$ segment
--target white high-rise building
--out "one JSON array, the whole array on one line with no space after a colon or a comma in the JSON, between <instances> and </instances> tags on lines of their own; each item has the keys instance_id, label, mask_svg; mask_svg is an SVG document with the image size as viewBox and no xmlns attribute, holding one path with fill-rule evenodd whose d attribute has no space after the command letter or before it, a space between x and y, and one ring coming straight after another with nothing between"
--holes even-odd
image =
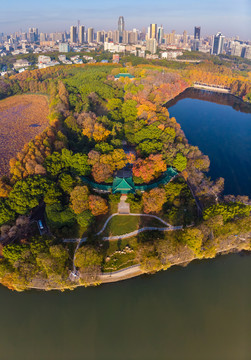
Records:
<instances>
[{"instance_id":1,"label":"white high-rise building","mask_svg":"<svg viewBox=\"0 0 251 360\"><path fill-rule=\"evenodd\" d=\"M217 55L222 53L223 51L224 42L225 36L223 36L221 32L218 32L214 37L213 41L212 50L212 54Z\"/></svg>"}]
</instances>

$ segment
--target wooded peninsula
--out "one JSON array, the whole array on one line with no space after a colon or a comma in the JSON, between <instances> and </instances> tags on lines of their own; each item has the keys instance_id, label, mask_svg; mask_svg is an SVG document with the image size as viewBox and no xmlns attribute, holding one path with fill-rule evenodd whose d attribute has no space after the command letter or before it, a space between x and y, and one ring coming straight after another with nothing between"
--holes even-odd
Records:
<instances>
[{"instance_id":1,"label":"wooded peninsula","mask_svg":"<svg viewBox=\"0 0 251 360\"><path fill-rule=\"evenodd\" d=\"M20 291L33 288L48 290L53 289L72 289L78 286L96 285L105 282L118 280L146 273L153 273L178 264L185 265L194 259L213 258L218 254L251 250L251 203L248 196L223 195L224 185L223 177L213 181L207 176L211 160L196 147L189 144L178 122L170 116L165 104L195 84L205 84L227 90L247 103L251 101L251 72L242 72L227 66L205 61L198 64L182 64L180 68L167 67L156 63L134 64L129 60L123 64L92 64L57 66L39 70L26 71L0 80L0 110L5 107L5 101L21 96L47 96L49 109L43 104L41 118L48 112L48 126L23 147L9 162L9 173L0 179L0 282L10 289ZM8 118L0 125L8 130ZM41 123L37 112L36 123Z\"/></svg>"}]
</instances>

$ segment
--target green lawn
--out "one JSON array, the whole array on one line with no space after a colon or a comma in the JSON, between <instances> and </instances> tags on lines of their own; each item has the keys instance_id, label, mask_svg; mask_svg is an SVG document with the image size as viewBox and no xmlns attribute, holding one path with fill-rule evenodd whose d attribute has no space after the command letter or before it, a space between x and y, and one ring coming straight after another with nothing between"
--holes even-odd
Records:
<instances>
[{"instance_id":1,"label":"green lawn","mask_svg":"<svg viewBox=\"0 0 251 360\"><path fill-rule=\"evenodd\" d=\"M165 227L165 225L158 220L150 217L131 216L127 215L119 215L113 217L108 224L106 229L102 235L105 236L116 236L126 234L134 231L141 228L146 227Z\"/></svg>"},{"instance_id":2,"label":"green lawn","mask_svg":"<svg viewBox=\"0 0 251 360\"><path fill-rule=\"evenodd\" d=\"M121 235L132 232L138 229L139 227L140 220L140 216L129 216L125 215L121 216L117 215L119 216L115 216L110 220L104 233L104 236L114 236Z\"/></svg>"}]
</instances>

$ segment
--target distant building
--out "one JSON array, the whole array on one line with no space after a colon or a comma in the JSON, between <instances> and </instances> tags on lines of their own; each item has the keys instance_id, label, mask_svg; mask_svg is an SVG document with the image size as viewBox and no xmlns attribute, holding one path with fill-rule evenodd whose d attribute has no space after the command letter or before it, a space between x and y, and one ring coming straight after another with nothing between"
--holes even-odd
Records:
<instances>
[{"instance_id":1,"label":"distant building","mask_svg":"<svg viewBox=\"0 0 251 360\"><path fill-rule=\"evenodd\" d=\"M148 52L149 50L151 54L155 54L157 50L157 41L154 37L153 39L150 39L146 41L146 49Z\"/></svg>"},{"instance_id":2,"label":"distant building","mask_svg":"<svg viewBox=\"0 0 251 360\"><path fill-rule=\"evenodd\" d=\"M88 28L88 34L87 39L88 43L92 43L94 40L94 29L92 28Z\"/></svg>"},{"instance_id":3,"label":"distant building","mask_svg":"<svg viewBox=\"0 0 251 360\"><path fill-rule=\"evenodd\" d=\"M196 40L200 40L201 34L200 35L201 31L201 27L196 26L194 29L194 39Z\"/></svg>"},{"instance_id":4,"label":"distant building","mask_svg":"<svg viewBox=\"0 0 251 360\"><path fill-rule=\"evenodd\" d=\"M241 43L237 41L234 41L231 48L231 55L233 56L237 56L241 57L243 49L243 45L239 44Z\"/></svg>"},{"instance_id":5,"label":"distant building","mask_svg":"<svg viewBox=\"0 0 251 360\"><path fill-rule=\"evenodd\" d=\"M158 43L161 44L164 36L164 30L162 24L159 28L158 26L157 37Z\"/></svg>"},{"instance_id":6,"label":"distant building","mask_svg":"<svg viewBox=\"0 0 251 360\"><path fill-rule=\"evenodd\" d=\"M68 43L60 43L59 46L59 52L62 53L68 53L70 51L70 47Z\"/></svg>"},{"instance_id":7,"label":"distant building","mask_svg":"<svg viewBox=\"0 0 251 360\"><path fill-rule=\"evenodd\" d=\"M104 33L101 31L97 31L97 43L103 43L104 41Z\"/></svg>"},{"instance_id":8,"label":"distant building","mask_svg":"<svg viewBox=\"0 0 251 360\"><path fill-rule=\"evenodd\" d=\"M225 37L221 34L223 33L218 32L214 37L213 41L212 50L212 54L217 55L222 53L223 51L224 41Z\"/></svg>"},{"instance_id":9,"label":"distant building","mask_svg":"<svg viewBox=\"0 0 251 360\"><path fill-rule=\"evenodd\" d=\"M122 41L124 44L128 44L129 42L129 31L123 31L123 37Z\"/></svg>"},{"instance_id":10,"label":"distant building","mask_svg":"<svg viewBox=\"0 0 251 360\"><path fill-rule=\"evenodd\" d=\"M56 43L55 41L40 41L40 46L49 47L54 47Z\"/></svg>"},{"instance_id":11,"label":"distant building","mask_svg":"<svg viewBox=\"0 0 251 360\"><path fill-rule=\"evenodd\" d=\"M80 44L84 44L85 40L85 27L81 25L79 28L79 42Z\"/></svg>"},{"instance_id":12,"label":"distant building","mask_svg":"<svg viewBox=\"0 0 251 360\"><path fill-rule=\"evenodd\" d=\"M104 42L104 51L108 51L113 53L117 53L124 52L125 50L125 45L117 44L115 44L111 42Z\"/></svg>"},{"instance_id":13,"label":"distant building","mask_svg":"<svg viewBox=\"0 0 251 360\"><path fill-rule=\"evenodd\" d=\"M128 34L128 43L131 44L137 44L138 40L138 35L136 31L129 31Z\"/></svg>"},{"instance_id":14,"label":"distant building","mask_svg":"<svg viewBox=\"0 0 251 360\"><path fill-rule=\"evenodd\" d=\"M150 39L157 39L157 24L150 24L150 35L149 33Z\"/></svg>"},{"instance_id":15,"label":"distant building","mask_svg":"<svg viewBox=\"0 0 251 360\"><path fill-rule=\"evenodd\" d=\"M70 31L70 42L72 43L76 43L77 41L77 27L75 26L71 26Z\"/></svg>"},{"instance_id":16,"label":"distant building","mask_svg":"<svg viewBox=\"0 0 251 360\"><path fill-rule=\"evenodd\" d=\"M193 39L195 40L192 40L191 49L193 51L199 51L199 49L201 45L201 41L197 39Z\"/></svg>"},{"instance_id":17,"label":"distant building","mask_svg":"<svg viewBox=\"0 0 251 360\"><path fill-rule=\"evenodd\" d=\"M114 44L115 43L120 43L123 41L120 41L120 34L118 30L114 30L116 31L113 31L113 35L112 36Z\"/></svg>"},{"instance_id":18,"label":"distant building","mask_svg":"<svg viewBox=\"0 0 251 360\"><path fill-rule=\"evenodd\" d=\"M51 58L49 56L41 55L39 56L38 57L38 63L42 64L46 64L51 62Z\"/></svg>"},{"instance_id":19,"label":"distant building","mask_svg":"<svg viewBox=\"0 0 251 360\"><path fill-rule=\"evenodd\" d=\"M183 36L183 45L187 45L187 41L188 39L187 35L187 31L185 30L184 29Z\"/></svg>"},{"instance_id":20,"label":"distant building","mask_svg":"<svg viewBox=\"0 0 251 360\"><path fill-rule=\"evenodd\" d=\"M123 34L125 26L124 17L122 16L120 16L118 21L118 25L119 39L118 38L120 44L121 42L122 44L123 38Z\"/></svg>"},{"instance_id":21,"label":"distant building","mask_svg":"<svg viewBox=\"0 0 251 360\"><path fill-rule=\"evenodd\" d=\"M119 63L120 58L119 54L113 54L113 63Z\"/></svg>"},{"instance_id":22,"label":"distant building","mask_svg":"<svg viewBox=\"0 0 251 360\"><path fill-rule=\"evenodd\" d=\"M45 33L40 33L40 42L43 42L47 40L47 37Z\"/></svg>"},{"instance_id":23,"label":"distant building","mask_svg":"<svg viewBox=\"0 0 251 360\"><path fill-rule=\"evenodd\" d=\"M251 60L251 46L249 45L247 45L247 47L246 45L243 53L243 57L247 59Z\"/></svg>"},{"instance_id":24,"label":"distant building","mask_svg":"<svg viewBox=\"0 0 251 360\"><path fill-rule=\"evenodd\" d=\"M59 61L64 62L62 61L66 61L66 55L59 55L58 57Z\"/></svg>"},{"instance_id":25,"label":"distant building","mask_svg":"<svg viewBox=\"0 0 251 360\"><path fill-rule=\"evenodd\" d=\"M179 56L183 55L183 52L182 51L165 51L167 52L163 52L161 55L161 58L168 59L176 59L178 55Z\"/></svg>"},{"instance_id":26,"label":"distant building","mask_svg":"<svg viewBox=\"0 0 251 360\"><path fill-rule=\"evenodd\" d=\"M18 59L13 65L13 66L15 70L18 69L27 67L31 65L26 59Z\"/></svg>"}]
</instances>

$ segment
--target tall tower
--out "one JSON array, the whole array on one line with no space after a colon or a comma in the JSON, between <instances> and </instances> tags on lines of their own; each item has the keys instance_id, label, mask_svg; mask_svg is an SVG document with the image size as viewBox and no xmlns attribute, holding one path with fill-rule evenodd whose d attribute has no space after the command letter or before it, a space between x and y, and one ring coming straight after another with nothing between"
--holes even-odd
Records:
<instances>
[{"instance_id":1,"label":"tall tower","mask_svg":"<svg viewBox=\"0 0 251 360\"><path fill-rule=\"evenodd\" d=\"M87 39L88 43L92 43L94 39L94 29L92 28L88 28L88 34Z\"/></svg>"},{"instance_id":2,"label":"tall tower","mask_svg":"<svg viewBox=\"0 0 251 360\"><path fill-rule=\"evenodd\" d=\"M84 37L85 31L85 27L81 25L80 27L79 25L79 36L78 34L79 38L79 43L82 44L84 43Z\"/></svg>"},{"instance_id":3,"label":"tall tower","mask_svg":"<svg viewBox=\"0 0 251 360\"><path fill-rule=\"evenodd\" d=\"M200 37L201 27L198 27L198 26L194 28L194 40L200 40Z\"/></svg>"},{"instance_id":4,"label":"tall tower","mask_svg":"<svg viewBox=\"0 0 251 360\"><path fill-rule=\"evenodd\" d=\"M70 31L70 42L72 43L76 43L77 41L77 27L75 26L71 26Z\"/></svg>"},{"instance_id":5,"label":"tall tower","mask_svg":"<svg viewBox=\"0 0 251 360\"><path fill-rule=\"evenodd\" d=\"M157 39L157 24L150 24L150 39Z\"/></svg>"},{"instance_id":6,"label":"tall tower","mask_svg":"<svg viewBox=\"0 0 251 360\"><path fill-rule=\"evenodd\" d=\"M188 31L184 30L183 35L183 45L187 45L187 32Z\"/></svg>"},{"instance_id":7,"label":"tall tower","mask_svg":"<svg viewBox=\"0 0 251 360\"><path fill-rule=\"evenodd\" d=\"M162 40L164 36L164 30L162 24L161 27L158 27L157 38L159 44L163 43L162 42Z\"/></svg>"},{"instance_id":8,"label":"tall tower","mask_svg":"<svg viewBox=\"0 0 251 360\"><path fill-rule=\"evenodd\" d=\"M123 33L125 26L124 17L122 16L120 16L118 22L119 39L119 43L121 43L123 40Z\"/></svg>"}]
</instances>

